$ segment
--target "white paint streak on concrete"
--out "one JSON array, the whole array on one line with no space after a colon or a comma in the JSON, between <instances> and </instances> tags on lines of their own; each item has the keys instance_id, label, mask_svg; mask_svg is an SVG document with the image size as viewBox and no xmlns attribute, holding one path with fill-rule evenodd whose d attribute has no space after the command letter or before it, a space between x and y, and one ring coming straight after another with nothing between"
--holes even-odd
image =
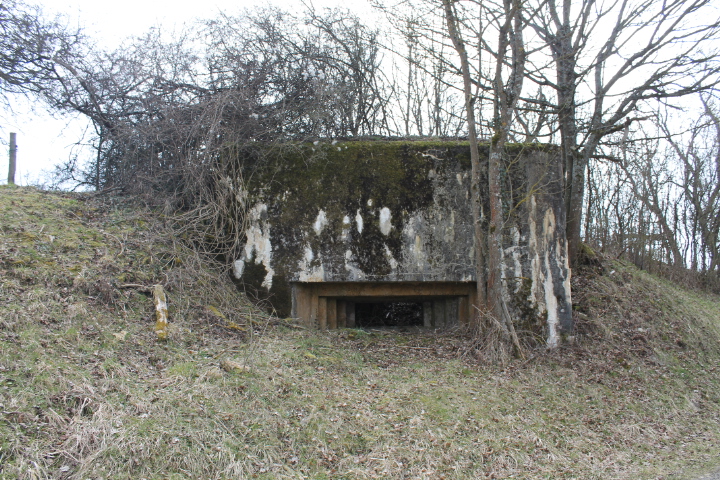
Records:
<instances>
[{"instance_id":1,"label":"white paint streak on concrete","mask_svg":"<svg viewBox=\"0 0 720 480\"><path fill-rule=\"evenodd\" d=\"M444 241L449 244L453 243L455 239L455 212L451 210L449 221L447 225L445 230Z\"/></svg>"},{"instance_id":2,"label":"white paint streak on concrete","mask_svg":"<svg viewBox=\"0 0 720 480\"><path fill-rule=\"evenodd\" d=\"M415 241L413 247L413 256L416 262L418 269L421 270L424 265L425 261L425 254L423 250L422 238L418 235L415 235Z\"/></svg>"},{"instance_id":3,"label":"white paint streak on concrete","mask_svg":"<svg viewBox=\"0 0 720 480\"><path fill-rule=\"evenodd\" d=\"M555 267L568 273L562 285L566 299L570 302L570 281L568 261L561 244L555 240L557 222L552 209L547 209L542 220L542 225L538 225L537 218L537 208L535 196L531 196L530 200L528 249L528 253L531 260L532 291L528 300L537 307L538 311L547 315L547 337L546 342L548 348L556 348L559 343L558 327L559 321L559 305L552 273ZM559 265L552 265L550 257L551 249L555 249L555 260L563 263Z\"/></svg>"},{"instance_id":4,"label":"white paint streak on concrete","mask_svg":"<svg viewBox=\"0 0 720 480\"><path fill-rule=\"evenodd\" d=\"M322 231L327 224L327 220L325 212L321 209L319 212L317 217L313 225L314 232L318 235L320 235Z\"/></svg>"},{"instance_id":5,"label":"white paint streak on concrete","mask_svg":"<svg viewBox=\"0 0 720 480\"><path fill-rule=\"evenodd\" d=\"M402 233L403 241L403 248L402 259L399 263L404 272L410 274L421 274L426 270L427 264L427 254L424 249L423 234L424 218L422 213L417 213L409 218L405 223Z\"/></svg>"},{"instance_id":6,"label":"white paint streak on concrete","mask_svg":"<svg viewBox=\"0 0 720 480\"><path fill-rule=\"evenodd\" d=\"M505 260L505 251L501 244L499 249L500 257L500 291L501 295L506 303L509 303L510 299L508 294L507 283L507 263Z\"/></svg>"},{"instance_id":7,"label":"white paint streak on concrete","mask_svg":"<svg viewBox=\"0 0 720 480\"><path fill-rule=\"evenodd\" d=\"M380 211L380 232L387 236L390 232L392 228L391 219L391 212L389 208L383 207Z\"/></svg>"},{"instance_id":8,"label":"white paint streak on concrete","mask_svg":"<svg viewBox=\"0 0 720 480\"><path fill-rule=\"evenodd\" d=\"M312 263L315 258L315 256L310 245L304 245L304 255L298 266L298 277L299 281L312 282L321 282L325 280L324 275L324 268L321 261L318 266L313 267Z\"/></svg>"},{"instance_id":9,"label":"white paint streak on concrete","mask_svg":"<svg viewBox=\"0 0 720 480\"><path fill-rule=\"evenodd\" d=\"M558 241L556 246L557 250L558 248L556 258L563 258L564 260L561 267L566 273L565 279L563 283L563 287L565 294L566 305L570 306L572 305L571 286L571 277L572 273L569 264L569 260L568 255L563 253L568 251L567 245L567 241L564 242L564 245L560 245L560 242ZM564 310L560 310L564 313Z\"/></svg>"},{"instance_id":10,"label":"white paint streak on concrete","mask_svg":"<svg viewBox=\"0 0 720 480\"><path fill-rule=\"evenodd\" d=\"M544 310L544 296L541 291L541 286L544 282L544 279L541 267L541 260L539 256L536 215L537 213L537 208L535 196L533 194L530 198L530 211L528 217L529 230L528 247L528 256L530 257L531 277L532 283L529 301L533 305L538 307L540 311Z\"/></svg>"},{"instance_id":11,"label":"white paint streak on concrete","mask_svg":"<svg viewBox=\"0 0 720 480\"><path fill-rule=\"evenodd\" d=\"M341 240L346 242L349 238L349 233L351 221L349 217L350 216L345 215L342 221Z\"/></svg>"},{"instance_id":12,"label":"white paint streak on concrete","mask_svg":"<svg viewBox=\"0 0 720 480\"><path fill-rule=\"evenodd\" d=\"M358 210L355 219L357 226L358 233L362 233L364 224L362 216L360 210Z\"/></svg>"},{"instance_id":13,"label":"white paint streak on concrete","mask_svg":"<svg viewBox=\"0 0 720 480\"><path fill-rule=\"evenodd\" d=\"M236 279L240 279L242 276L244 271L245 263L243 260L239 259L240 260L236 260L233 264L233 274Z\"/></svg>"},{"instance_id":14,"label":"white paint streak on concrete","mask_svg":"<svg viewBox=\"0 0 720 480\"><path fill-rule=\"evenodd\" d=\"M548 333L547 344L549 348L555 348L558 344L557 326L559 321L558 314L558 304L552 274L552 267L550 264L549 251L554 237L555 225L555 219L553 209L547 209L545 215L543 222L543 232L545 237L544 260L545 272L544 293L547 316Z\"/></svg>"},{"instance_id":15,"label":"white paint streak on concrete","mask_svg":"<svg viewBox=\"0 0 720 480\"><path fill-rule=\"evenodd\" d=\"M393 257L392 253L388 246L385 244L384 246L386 258L387 258L393 272L397 270L398 264L397 260Z\"/></svg>"},{"instance_id":16,"label":"white paint streak on concrete","mask_svg":"<svg viewBox=\"0 0 720 480\"><path fill-rule=\"evenodd\" d=\"M262 284L267 290L270 290L272 286L272 280L274 275L274 271L271 265L272 247L268 232L268 238L265 239L265 246L264 250L265 254L263 257L262 262L266 268L267 272L266 276ZM266 230L269 232L269 225Z\"/></svg>"},{"instance_id":17,"label":"white paint streak on concrete","mask_svg":"<svg viewBox=\"0 0 720 480\"><path fill-rule=\"evenodd\" d=\"M456 177L457 179L458 184L461 186L463 185L463 177L461 173L457 173Z\"/></svg>"},{"instance_id":18,"label":"white paint streak on concrete","mask_svg":"<svg viewBox=\"0 0 720 480\"><path fill-rule=\"evenodd\" d=\"M553 348L557 347L558 343L557 327L558 321L557 311L558 307L557 299L554 294L554 288L552 275L548 274L545 277L544 288L545 292L545 303L547 314L547 320L548 332L547 345L549 348ZM545 257L545 263L546 271L550 273L550 267L549 252L546 252Z\"/></svg>"},{"instance_id":19,"label":"white paint streak on concrete","mask_svg":"<svg viewBox=\"0 0 720 480\"><path fill-rule=\"evenodd\" d=\"M514 276L516 277L515 286L515 293L517 293L521 287L523 274L522 270L521 259L520 233L518 227L513 227L512 233L513 241L513 247L511 247L511 252L508 252L512 255L514 270Z\"/></svg>"},{"instance_id":20,"label":"white paint streak on concrete","mask_svg":"<svg viewBox=\"0 0 720 480\"><path fill-rule=\"evenodd\" d=\"M353 260L353 256L352 251L348 249L345 253L345 270L349 272L350 278L353 281L364 280L365 276L363 272L356 266Z\"/></svg>"},{"instance_id":21,"label":"white paint streak on concrete","mask_svg":"<svg viewBox=\"0 0 720 480\"><path fill-rule=\"evenodd\" d=\"M267 221L262 221L262 217L267 213L267 204L258 203L249 211L249 225L246 231L245 259L240 259L246 262L254 260L254 264L263 264L267 273L262 286L269 290L272 286L272 279L274 275L274 271L272 267L272 246L270 236L270 227Z\"/></svg>"},{"instance_id":22,"label":"white paint streak on concrete","mask_svg":"<svg viewBox=\"0 0 720 480\"><path fill-rule=\"evenodd\" d=\"M549 348L554 348L558 345L557 325L558 321L557 312L557 299L554 294L554 287L550 267L549 254L547 250L548 236L552 237L552 231L547 230L549 226L555 223L552 211L546 213L542 226L538 227L537 218L537 206L534 194L530 199L530 210L528 220L529 225L528 252L531 259L531 271L532 287L529 300L537 309L539 313L547 313L547 334L546 343ZM541 251L545 252L543 260L540 256Z\"/></svg>"}]
</instances>

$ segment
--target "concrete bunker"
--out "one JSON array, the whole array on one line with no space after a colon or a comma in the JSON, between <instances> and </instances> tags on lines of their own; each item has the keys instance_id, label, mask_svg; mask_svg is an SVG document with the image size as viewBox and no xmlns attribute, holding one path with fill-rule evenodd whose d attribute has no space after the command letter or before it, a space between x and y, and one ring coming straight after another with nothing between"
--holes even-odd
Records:
<instances>
[{"instance_id":1,"label":"concrete bunker","mask_svg":"<svg viewBox=\"0 0 720 480\"><path fill-rule=\"evenodd\" d=\"M280 316L293 316L308 326L323 328L357 327L358 305L402 302L421 306L424 327L442 328L471 323L475 314L475 258L471 203L469 146L463 141L394 141L317 142L268 150L250 146L229 151L227 183L246 219L245 247L232 266L235 278L256 291L264 292ZM560 333L572 327L570 290L561 166L556 147L545 145L510 145L503 166L503 200L507 214L503 235L503 266L500 275L514 318L545 336L550 345L556 344ZM480 191L482 205L487 205L487 191ZM483 146L480 153L487 159L488 147Z\"/></svg>"}]
</instances>

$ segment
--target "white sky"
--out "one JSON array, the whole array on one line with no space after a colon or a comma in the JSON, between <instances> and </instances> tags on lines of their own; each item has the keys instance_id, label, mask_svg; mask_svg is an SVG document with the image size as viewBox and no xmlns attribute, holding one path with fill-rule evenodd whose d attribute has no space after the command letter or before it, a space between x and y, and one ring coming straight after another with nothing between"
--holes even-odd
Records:
<instances>
[{"instance_id":1,"label":"white sky","mask_svg":"<svg viewBox=\"0 0 720 480\"><path fill-rule=\"evenodd\" d=\"M24 0L29 4L38 3L48 15L62 14L70 24L82 27L86 34L97 41L100 47L111 48L117 45L126 37L143 34L152 26L161 25L167 30L196 19L213 18L221 11L231 14L238 13L246 8L275 5L291 12L302 12L304 8L301 0L279 0L260 2L249 0L125 0L118 1L98 0ZM36 183L41 179L42 171L51 171L54 165L67 161L73 150L73 145L81 139L87 122L69 118L51 118L41 105L34 108L21 98L12 100L12 112L0 111L0 185L7 182L9 132L16 132L18 145L16 183L23 185ZM313 0L312 4L317 9L339 5L360 14L367 13L371 10L366 0L356 0L352 3L335 0Z\"/></svg>"}]
</instances>

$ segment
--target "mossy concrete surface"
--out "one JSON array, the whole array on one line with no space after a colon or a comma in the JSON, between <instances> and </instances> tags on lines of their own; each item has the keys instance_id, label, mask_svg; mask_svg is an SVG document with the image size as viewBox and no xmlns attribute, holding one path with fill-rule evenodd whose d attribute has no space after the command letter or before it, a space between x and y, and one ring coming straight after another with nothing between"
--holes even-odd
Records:
<instances>
[{"instance_id":1,"label":"mossy concrete surface","mask_svg":"<svg viewBox=\"0 0 720 480\"><path fill-rule=\"evenodd\" d=\"M265 150L247 148L228 152L229 188L237 188L237 201L247 209L246 249L235 261L235 275L250 288L270 298L280 315L291 315L293 282L474 282L476 275L471 197L469 149L467 142L427 141L353 141L349 142L318 142ZM523 321L554 343L560 330L571 327L569 277L564 229L565 215L557 151L548 145L512 145L503 163L504 226L503 277L509 303ZM484 213L483 228L487 228L488 192L479 191ZM486 185L488 180L482 177L479 185ZM487 145L481 151L487 156Z\"/></svg>"}]
</instances>

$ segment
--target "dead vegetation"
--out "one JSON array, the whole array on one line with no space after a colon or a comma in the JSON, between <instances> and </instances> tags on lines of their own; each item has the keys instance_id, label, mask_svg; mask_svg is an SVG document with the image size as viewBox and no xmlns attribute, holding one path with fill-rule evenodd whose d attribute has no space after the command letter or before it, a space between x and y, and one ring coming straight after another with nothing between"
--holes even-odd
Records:
<instances>
[{"instance_id":1,"label":"dead vegetation","mask_svg":"<svg viewBox=\"0 0 720 480\"><path fill-rule=\"evenodd\" d=\"M580 478L592 479L689 478L696 472L711 470L720 457L720 303L717 296L689 291L620 263L606 264L573 279L578 332L558 351L531 350L526 358L498 367L481 362L483 349L466 333L402 333L385 330L307 331L268 317L237 294L227 274L165 231L161 214L121 198L50 193L2 186L0 190L0 444L0 479L251 478L371 479ZM152 286L161 284L168 296L168 340L157 341Z\"/></svg>"}]
</instances>

